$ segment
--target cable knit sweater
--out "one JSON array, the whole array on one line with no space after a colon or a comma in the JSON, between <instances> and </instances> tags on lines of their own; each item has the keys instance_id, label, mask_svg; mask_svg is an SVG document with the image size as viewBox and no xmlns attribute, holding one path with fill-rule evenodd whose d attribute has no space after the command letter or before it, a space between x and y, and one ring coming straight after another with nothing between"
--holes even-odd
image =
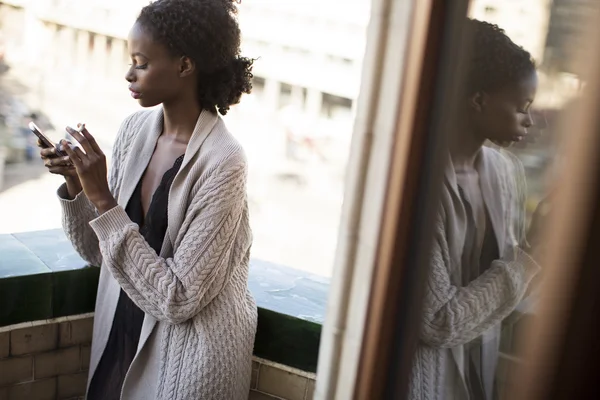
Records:
<instances>
[{"instance_id":1,"label":"cable knit sweater","mask_svg":"<svg viewBox=\"0 0 600 400\"><path fill-rule=\"evenodd\" d=\"M525 294L531 280L540 269L533 259L519 247L523 244L525 191L523 189L524 173L522 166L515 157L484 146L479 156L478 170L482 192L498 245L500 256L484 273L463 287L461 275L467 266L462 265L461 257L465 240L467 221L465 208L459 196L455 173L450 160L446 173L440 210L436 223L431 258L430 271L426 285L422 323L421 339L414 358L408 398L414 400L469 399L464 380L466 361L463 346L485 334L488 343L498 343L499 325L517 306ZM487 364L489 383L493 385L496 360L492 358Z\"/></svg>"},{"instance_id":2,"label":"cable knit sweater","mask_svg":"<svg viewBox=\"0 0 600 400\"><path fill-rule=\"evenodd\" d=\"M257 318L256 306L247 286L251 238L246 197L246 161L242 149L217 115L204 111L200 115L180 169L173 182L169 195L167 232L161 253L155 253L123 210L151 158L163 125L163 110L159 109L136 112L124 121L117 136L112 156L108 185L120 205L100 216L82 192L73 200L67 200L65 185L57 191L63 208L63 226L67 236L81 256L92 264L101 266L95 316L89 382L98 364L108 339L121 287L145 314L138 351L125 379L121 399L161 399L246 400L249 392L252 354Z\"/></svg>"}]
</instances>

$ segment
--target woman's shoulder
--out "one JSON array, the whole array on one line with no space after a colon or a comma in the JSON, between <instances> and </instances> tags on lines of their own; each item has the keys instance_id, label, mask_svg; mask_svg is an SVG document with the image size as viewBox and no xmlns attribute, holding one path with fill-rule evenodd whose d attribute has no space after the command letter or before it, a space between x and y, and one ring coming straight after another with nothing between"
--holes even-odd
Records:
<instances>
[{"instance_id":1,"label":"woman's shoulder","mask_svg":"<svg viewBox=\"0 0 600 400\"><path fill-rule=\"evenodd\" d=\"M116 136L115 140L115 144L119 146L119 143L130 143L132 137L140 130L139 128L157 111L151 110L140 110L130 114L122 121Z\"/></svg>"},{"instance_id":2,"label":"woman's shoulder","mask_svg":"<svg viewBox=\"0 0 600 400\"><path fill-rule=\"evenodd\" d=\"M222 119L218 118L210 134L200 149L202 158L215 165L241 165L245 166L247 162L246 154L243 147L233 134L231 133Z\"/></svg>"},{"instance_id":3,"label":"woman's shoulder","mask_svg":"<svg viewBox=\"0 0 600 400\"><path fill-rule=\"evenodd\" d=\"M138 130L145 122L159 114L158 111L153 109L143 109L135 112L127 116L123 121L121 125L121 130L125 134L131 134Z\"/></svg>"},{"instance_id":4,"label":"woman's shoulder","mask_svg":"<svg viewBox=\"0 0 600 400\"><path fill-rule=\"evenodd\" d=\"M487 162L492 165L501 173L507 173L511 174L524 175L524 168L522 163L518 156L509 150L503 149L496 149L485 145L482 150Z\"/></svg>"}]
</instances>

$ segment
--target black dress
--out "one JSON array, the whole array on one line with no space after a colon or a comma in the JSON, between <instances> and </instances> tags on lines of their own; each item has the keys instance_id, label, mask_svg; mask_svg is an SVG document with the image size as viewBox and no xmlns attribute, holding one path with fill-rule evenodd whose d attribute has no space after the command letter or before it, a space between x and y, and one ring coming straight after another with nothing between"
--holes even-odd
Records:
<instances>
[{"instance_id":1,"label":"black dress","mask_svg":"<svg viewBox=\"0 0 600 400\"><path fill-rule=\"evenodd\" d=\"M121 290L108 342L91 382L87 400L119 400L125 376L136 353L144 317L144 313L133 302L125 292ZM142 181L141 178L125 210L131 220L140 226L140 232L151 247L159 254L162 246L167 229L167 215L168 195L172 182L182 163L184 155L181 155L175 162L172 168L165 172L159 185L154 194L145 219L141 202L141 193Z\"/></svg>"}]
</instances>

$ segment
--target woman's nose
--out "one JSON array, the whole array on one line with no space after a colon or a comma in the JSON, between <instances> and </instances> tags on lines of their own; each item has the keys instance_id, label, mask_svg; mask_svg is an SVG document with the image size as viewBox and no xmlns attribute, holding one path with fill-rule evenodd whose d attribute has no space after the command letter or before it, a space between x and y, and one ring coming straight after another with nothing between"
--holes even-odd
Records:
<instances>
[{"instance_id":1,"label":"woman's nose","mask_svg":"<svg viewBox=\"0 0 600 400\"><path fill-rule=\"evenodd\" d=\"M133 72L133 68L130 67L127 71L125 77L126 80L131 83L135 81L135 75Z\"/></svg>"},{"instance_id":2,"label":"woman's nose","mask_svg":"<svg viewBox=\"0 0 600 400\"><path fill-rule=\"evenodd\" d=\"M523 127L528 128L532 127L534 125L534 121L532 117L531 112L527 112L522 124Z\"/></svg>"}]
</instances>

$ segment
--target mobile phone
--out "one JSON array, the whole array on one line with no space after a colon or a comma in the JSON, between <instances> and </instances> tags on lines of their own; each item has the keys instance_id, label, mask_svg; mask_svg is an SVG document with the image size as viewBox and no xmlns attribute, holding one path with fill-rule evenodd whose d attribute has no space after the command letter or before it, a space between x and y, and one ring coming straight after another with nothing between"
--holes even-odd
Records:
<instances>
[{"instance_id":1,"label":"mobile phone","mask_svg":"<svg viewBox=\"0 0 600 400\"><path fill-rule=\"evenodd\" d=\"M42 144L43 149L44 148L55 148L57 156L66 156L66 153L62 151L38 128L34 122L30 122L29 125L30 130L37 136Z\"/></svg>"}]
</instances>

